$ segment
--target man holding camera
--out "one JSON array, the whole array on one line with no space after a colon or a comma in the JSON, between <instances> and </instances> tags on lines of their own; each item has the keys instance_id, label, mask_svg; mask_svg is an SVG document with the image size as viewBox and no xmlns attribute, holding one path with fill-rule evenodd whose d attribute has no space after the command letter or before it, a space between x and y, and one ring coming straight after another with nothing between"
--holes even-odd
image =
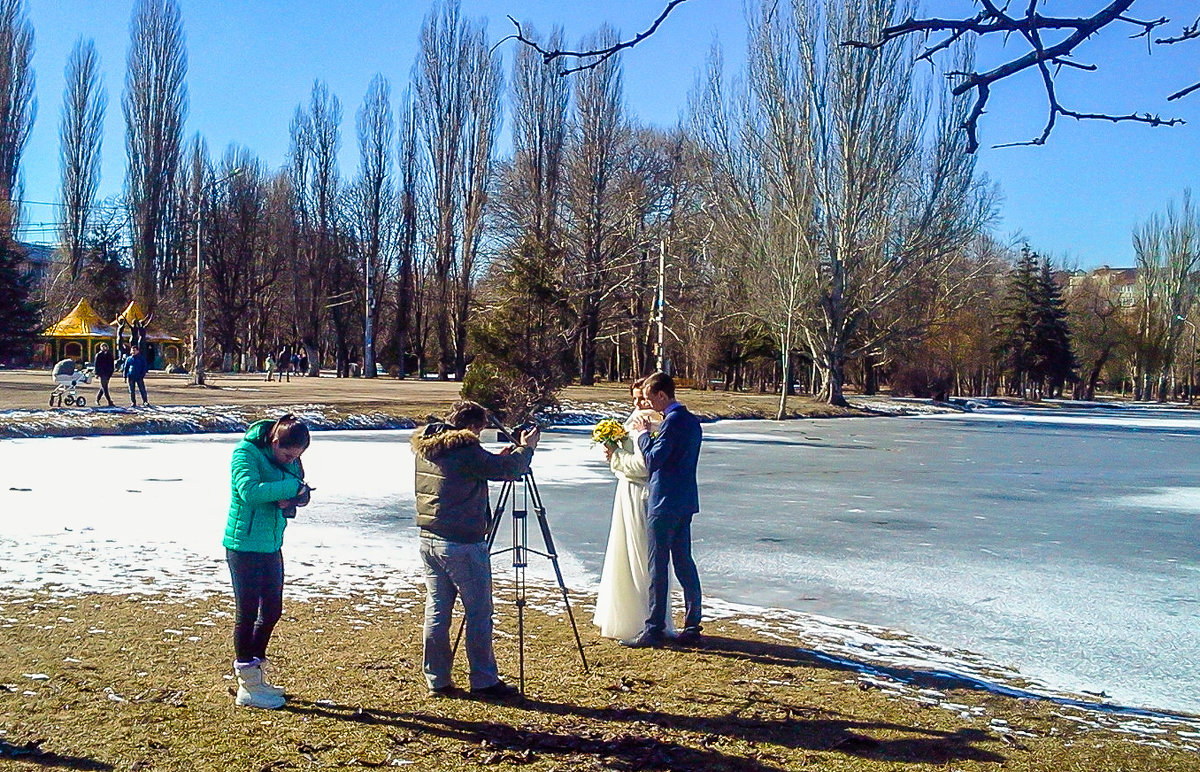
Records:
<instances>
[{"instance_id":1,"label":"man holding camera","mask_svg":"<svg viewBox=\"0 0 1200 772\"><path fill-rule=\"evenodd\" d=\"M513 696L517 691L499 679L492 641L492 588L488 534L491 522L488 480L515 480L527 472L540 436L536 428L520 432L515 446L494 454L481 447L479 434L488 424L488 411L477 403L464 401L456 403L444 421L430 423L413 434L411 445L415 455L416 518L421 537L421 551L427 591L424 627L424 672L431 695L454 696L460 692L451 681L452 657L450 630L455 598L461 596L464 608L466 648L470 671L471 694L495 699Z\"/></svg>"}]
</instances>

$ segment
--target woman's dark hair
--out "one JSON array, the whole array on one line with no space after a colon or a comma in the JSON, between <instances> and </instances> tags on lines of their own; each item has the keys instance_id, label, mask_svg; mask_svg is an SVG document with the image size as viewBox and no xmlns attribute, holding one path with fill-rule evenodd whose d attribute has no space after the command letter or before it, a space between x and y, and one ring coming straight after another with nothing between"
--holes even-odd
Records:
<instances>
[{"instance_id":1,"label":"woman's dark hair","mask_svg":"<svg viewBox=\"0 0 1200 772\"><path fill-rule=\"evenodd\" d=\"M486 426L488 421L488 410L478 403L464 400L455 403L445 418L446 423L457 429L469 429L473 427Z\"/></svg>"},{"instance_id":2,"label":"woman's dark hair","mask_svg":"<svg viewBox=\"0 0 1200 772\"><path fill-rule=\"evenodd\" d=\"M673 400L675 397L675 384L673 378L668 374L661 372L655 372L646 378L643 387L647 394L654 392L659 392L665 394L668 398Z\"/></svg>"},{"instance_id":3,"label":"woman's dark hair","mask_svg":"<svg viewBox=\"0 0 1200 772\"><path fill-rule=\"evenodd\" d=\"M296 448L307 448L310 443L310 433L308 427L292 413L286 413L279 417L269 431L267 438L269 443L278 442L279 447Z\"/></svg>"},{"instance_id":4,"label":"woman's dark hair","mask_svg":"<svg viewBox=\"0 0 1200 772\"><path fill-rule=\"evenodd\" d=\"M647 377L642 377L633 381L630 385L630 391L631 395L635 390L642 388L647 380Z\"/></svg>"}]
</instances>

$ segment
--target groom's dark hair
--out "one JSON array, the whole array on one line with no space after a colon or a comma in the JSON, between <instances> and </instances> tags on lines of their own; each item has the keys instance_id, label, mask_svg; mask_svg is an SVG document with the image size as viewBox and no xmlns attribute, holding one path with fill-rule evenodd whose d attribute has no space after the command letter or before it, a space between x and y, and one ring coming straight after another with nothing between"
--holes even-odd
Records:
<instances>
[{"instance_id":1,"label":"groom's dark hair","mask_svg":"<svg viewBox=\"0 0 1200 772\"><path fill-rule=\"evenodd\" d=\"M655 372L646 378L642 388L648 394L651 392L661 392L671 399L675 399L675 383L671 376L662 372Z\"/></svg>"}]
</instances>

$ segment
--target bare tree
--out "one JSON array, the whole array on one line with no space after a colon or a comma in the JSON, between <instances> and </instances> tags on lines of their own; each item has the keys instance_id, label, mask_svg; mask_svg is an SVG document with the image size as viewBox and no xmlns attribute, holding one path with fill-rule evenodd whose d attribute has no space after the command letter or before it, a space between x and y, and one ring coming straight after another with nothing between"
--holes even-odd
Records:
<instances>
[{"instance_id":1,"label":"bare tree","mask_svg":"<svg viewBox=\"0 0 1200 772\"><path fill-rule=\"evenodd\" d=\"M568 258L565 278L572 294L572 304L579 322L575 337L579 353L580 383L592 386L597 370L596 344L606 307L603 303L610 268L611 240L619 226L620 207L616 183L621 162L620 147L627 134L623 113L623 75L619 57L613 57L580 73L575 85L575 110L569 154L567 162L570 218ZM585 39L583 46L606 47L617 38L615 31L605 25L595 36Z\"/></svg>"},{"instance_id":2,"label":"bare tree","mask_svg":"<svg viewBox=\"0 0 1200 772\"><path fill-rule=\"evenodd\" d=\"M552 69L542 65L534 49L521 47L514 58L511 90L513 156L501 176L501 195L498 203L501 228L509 244L519 243L527 237L542 245L549 245L560 241L559 220L561 216L563 163L568 130L568 111L571 93L569 80L558 77ZM546 44L553 48L561 47L561 31L555 30ZM539 40L536 32L529 30L530 39Z\"/></svg>"},{"instance_id":3,"label":"bare tree","mask_svg":"<svg viewBox=\"0 0 1200 772\"><path fill-rule=\"evenodd\" d=\"M65 70L66 83L59 134L60 142L61 197L63 206L60 240L68 256L70 275L73 280L79 278L94 199L99 185L103 122L107 104L107 95L101 81L98 56L93 41L80 38L72 49Z\"/></svg>"},{"instance_id":4,"label":"bare tree","mask_svg":"<svg viewBox=\"0 0 1200 772\"><path fill-rule=\"evenodd\" d=\"M334 265L343 256L338 253L344 245L339 241L337 229L340 184L337 157L340 142L341 104L323 82L315 81L308 109L298 106L291 127L291 148L289 154L289 173L295 193L299 232L294 255L294 321L309 360L309 375L318 376L321 364L320 347L322 322L325 318L334 276ZM346 346L343 339L338 341L339 351Z\"/></svg>"},{"instance_id":5,"label":"bare tree","mask_svg":"<svg viewBox=\"0 0 1200 772\"><path fill-rule=\"evenodd\" d=\"M498 100L501 83L499 64L488 49L485 30L461 19L459 0L451 0L435 6L423 23L415 72L415 85L430 188L430 213L433 218L431 242L432 322L438 342L438 378L461 377L465 369L466 311L470 302L470 288L475 279L475 266L499 120Z\"/></svg>"},{"instance_id":6,"label":"bare tree","mask_svg":"<svg viewBox=\"0 0 1200 772\"><path fill-rule=\"evenodd\" d=\"M415 68L415 87L419 106L417 110L428 163L431 215L434 219L431 249L432 286L434 306L431 310L438 344L438 377L443 380L448 379L453 369L452 335L451 330L452 278L458 258L458 223L461 215L457 195L462 162L462 136L465 120L465 84L462 74L466 66L465 27L457 0L450 0L434 7L422 25L418 58Z\"/></svg>"},{"instance_id":7,"label":"bare tree","mask_svg":"<svg viewBox=\"0 0 1200 772\"><path fill-rule=\"evenodd\" d=\"M177 0L138 0L134 8L122 106L126 124L126 149L128 161L126 193L133 231L134 292L137 297L151 309L156 305L162 276L160 261L166 244L170 208L182 154L182 132L188 108L188 95L186 86L187 58L181 18Z\"/></svg>"},{"instance_id":8,"label":"bare tree","mask_svg":"<svg viewBox=\"0 0 1200 772\"><path fill-rule=\"evenodd\" d=\"M862 38L841 41L843 45L876 48L912 35L927 41L931 35L942 35L922 51L920 59L930 59L959 43L990 35L1001 39L1019 38L1029 50L987 71L971 70L957 73L961 77L953 87L954 97L974 92L974 102L962 125L970 137L965 149L973 153L978 147L978 122L985 113L992 86L1030 68L1037 68L1047 99L1048 119L1041 135L1033 140L1004 145L1045 144L1059 116L1117 122L1135 121L1154 126L1172 126L1185 123L1181 118L1164 118L1149 112L1122 115L1084 112L1063 108L1059 100L1055 76L1064 68L1093 72L1100 66L1072 59L1076 47L1116 27L1139 30L1128 37L1163 46L1200 39L1200 16L1167 36L1156 36L1154 32L1171 24L1171 19L1160 14L1172 5L1154 0L1096 0L1090 4L1091 15L1056 17L1040 12L1044 0L1030 0L1023 12L1010 12L1010 3L976 0L978 11L970 15L917 18L911 10L904 20L889 20L887 25ZM656 32L674 9L687 0L664 0L663 10L648 29L627 40L578 50L564 50L553 45L545 47L510 16L516 31L510 37L541 56L546 66L563 58L580 63L558 70L563 75L594 67L615 54L639 44ZM1167 96L1167 101L1178 100L1200 89L1198 81ZM1131 16L1133 12L1146 12L1144 19Z\"/></svg>"},{"instance_id":9,"label":"bare tree","mask_svg":"<svg viewBox=\"0 0 1200 772\"><path fill-rule=\"evenodd\" d=\"M223 355L231 361L238 352L254 306L264 303L270 305L266 293L282 276L283 262L269 244L269 181L264 174L261 162L246 148L229 147L219 167L208 175L215 179L228 179L228 185L206 187L208 202L204 209L212 214L212 222L204 227L205 244L206 298L210 306L215 336Z\"/></svg>"},{"instance_id":10,"label":"bare tree","mask_svg":"<svg viewBox=\"0 0 1200 772\"><path fill-rule=\"evenodd\" d=\"M413 110L413 100L410 92L406 92L401 106L398 134L398 180L395 246L396 254L394 347L397 355L400 378L404 378L407 370L406 358L412 353L417 359L418 374L424 374L425 353L421 334L423 317L421 305L415 303L417 288L417 258L421 171L418 135L418 122Z\"/></svg>"},{"instance_id":11,"label":"bare tree","mask_svg":"<svg viewBox=\"0 0 1200 772\"><path fill-rule=\"evenodd\" d=\"M1106 273L1096 272L1071 281L1065 296L1068 310L1072 341L1076 357L1080 365L1080 377L1075 386L1074 399L1093 400L1104 369L1120 357L1132 339L1129 326L1130 309L1123 307L1119 291Z\"/></svg>"},{"instance_id":12,"label":"bare tree","mask_svg":"<svg viewBox=\"0 0 1200 772\"><path fill-rule=\"evenodd\" d=\"M356 232L356 241L362 257L365 313L364 318L364 377L375 377L375 331L378 327L386 283L391 272L392 242L389 226L393 221L394 195L391 177L392 155L395 127L391 108L390 85L382 75L375 75L356 117L360 154L359 174L353 186L353 221Z\"/></svg>"},{"instance_id":13,"label":"bare tree","mask_svg":"<svg viewBox=\"0 0 1200 772\"><path fill-rule=\"evenodd\" d=\"M1200 267L1200 211L1192 201L1190 192L1185 192L1181 206L1170 205L1165 215L1155 214L1133 233L1133 243L1138 263L1139 316L1135 352L1135 393L1139 398L1166 401L1169 389L1169 377L1186 320L1196 304L1199 291L1196 275Z\"/></svg>"},{"instance_id":14,"label":"bare tree","mask_svg":"<svg viewBox=\"0 0 1200 772\"><path fill-rule=\"evenodd\" d=\"M689 128L701 151L706 168L708 198L706 210L714 225L715 242L732 265L727 275L738 277L747 314L762 321L776 338L785 388L781 389L778 417L785 417L793 352L798 345L798 325L810 279L806 259L812 252L814 239L812 171L806 162L806 149L811 140L812 105L805 97L796 32L765 9L751 30L747 76L728 89L720 50L712 51L706 77L691 102Z\"/></svg>"},{"instance_id":15,"label":"bare tree","mask_svg":"<svg viewBox=\"0 0 1200 772\"><path fill-rule=\"evenodd\" d=\"M0 237L14 238L19 226L21 190L20 162L36 115L35 78L32 63L34 35L24 0L0 0Z\"/></svg>"},{"instance_id":16,"label":"bare tree","mask_svg":"<svg viewBox=\"0 0 1200 772\"><path fill-rule=\"evenodd\" d=\"M486 26L471 27L466 36L466 99L464 115L461 188L460 197L462 209L461 258L457 269L452 318L455 378L461 379L465 376L468 327L474 285L478 277L488 201L494 178L494 157L501 120L500 98L503 91L503 78L500 58L493 54L487 40Z\"/></svg>"},{"instance_id":17,"label":"bare tree","mask_svg":"<svg viewBox=\"0 0 1200 772\"><path fill-rule=\"evenodd\" d=\"M845 404L843 392L847 361L879 349L886 340L917 334L929 315L918 315L909 330L897 325L887 310L904 298L951 287L950 269L961 250L982 225L991 209L973 179L973 160L963 152L962 101L944 104L931 125L926 112L926 93L917 88L912 53L899 45L873 52L836 45L891 17L896 5L890 1L819 3L793 0L788 7L766 5L753 23L746 90L732 101L722 96L719 59L715 60L693 123L716 174L712 210L723 234L736 237L745 267L748 303L777 334L785 383L789 382L791 347L801 340L822 378L822 397L832 404ZM781 394L780 415L785 414L787 388Z\"/></svg>"}]
</instances>

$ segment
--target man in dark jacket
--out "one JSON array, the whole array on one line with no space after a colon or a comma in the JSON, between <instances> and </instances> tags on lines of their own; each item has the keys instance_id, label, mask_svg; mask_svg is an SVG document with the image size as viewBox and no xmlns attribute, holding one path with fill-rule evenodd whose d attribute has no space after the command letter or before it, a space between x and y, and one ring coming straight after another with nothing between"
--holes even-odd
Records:
<instances>
[{"instance_id":1,"label":"man in dark jacket","mask_svg":"<svg viewBox=\"0 0 1200 772\"><path fill-rule=\"evenodd\" d=\"M127 381L130 394L131 406L137 406L135 389L140 389L143 405L148 405L148 399L144 379L148 369L146 361L137 346L131 346L129 355L125 360L123 367L123 374Z\"/></svg>"},{"instance_id":2,"label":"man in dark jacket","mask_svg":"<svg viewBox=\"0 0 1200 772\"><path fill-rule=\"evenodd\" d=\"M424 627L424 672L431 695L453 696L457 691L451 680L452 656L450 637L452 611L456 597L461 596L464 608L466 645L472 694L488 697L508 697L516 691L499 679L492 641L492 594L490 558L487 540L491 520L488 490L488 480L514 480L527 473L539 436L537 429L520 434L516 447L494 454L482 448L478 434L487 426L487 410L475 402L457 402L444 422L431 423L414 433L411 443L415 456L416 507L427 592Z\"/></svg>"},{"instance_id":3,"label":"man in dark jacket","mask_svg":"<svg viewBox=\"0 0 1200 772\"><path fill-rule=\"evenodd\" d=\"M98 406L102 397L106 398L108 406L114 406L109 389L109 382L114 372L114 358L107 344L101 344L95 357L94 368L100 384L96 400Z\"/></svg>"}]
</instances>

